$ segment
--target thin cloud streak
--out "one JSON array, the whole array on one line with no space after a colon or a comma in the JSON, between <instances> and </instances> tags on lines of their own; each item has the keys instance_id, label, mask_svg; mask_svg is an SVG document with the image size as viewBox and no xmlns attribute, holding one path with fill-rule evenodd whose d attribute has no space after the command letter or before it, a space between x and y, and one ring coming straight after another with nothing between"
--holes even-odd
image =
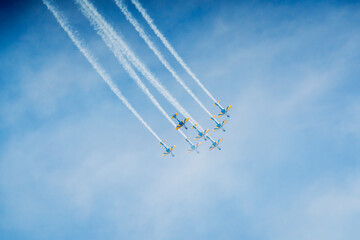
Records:
<instances>
[{"instance_id":1,"label":"thin cloud streak","mask_svg":"<svg viewBox=\"0 0 360 240\"><path fill-rule=\"evenodd\" d=\"M213 102L217 102L215 98L213 96L202 83L191 70L179 55L168 41L164 35L160 32L154 23L152 19L147 13L146 11L142 6L139 1L135 0L132 0L132 2L144 18L154 32L160 39L162 42L178 62L193 79L203 90L212 100Z\"/></svg>"},{"instance_id":2,"label":"thin cloud streak","mask_svg":"<svg viewBox=\"0 0 360 240\"><path fill-rule=\"evenodd\" d=\"M122 12L125 16L127 20L131 23L139 34L141 38L145 41L148 46L154 53L163 65L171 74L176 80L186 91L200 106L210 117L214 116L215 115L210 113L210 112L198 98L192 91L184 82L180 77L175 71L169 63L164 57L147 35L136 19L134 18L127 8L123 1L124 0L115 0L116 5L120 8Z\"/></svg>"},{"instance_id":3,"label":"thin cloud streak","mask_svg":"<svg viewBox=\"0 0 360 240\"><path fill-rule=\"evenodd\" d=\"M101 37L105 43L113 53L119 62L123 67L129 75L155 106L170 123L175 129L176 125L172 120L169 115L165 110L150 92L149 90L141 80L135 71L129 63L122 53L122 50L118 46L115 39L109 34L109 31L106 31L106 23L97 18L98 14L93 6L89 3L84 2L80 0L76 0L85 16L86 16L94 27L94 28ZM177 131L185 138L187 139L187 137L182 130Z\"/></svg>"},{"instance_id":4,"label":"thin cloud streak","mask_svg":"<svg viewBox=\"0 0 360 240\"><path fill-rule=\"evenodd\" d=\"M149 131L159 142L161 141L160 137L155 133L153 129L149 126L139 114L132 106L124 96L108 74L97 61L92 55L89 50L85 47L82 41L76 36L75 31L73 31L68 23L67 19L59 13L57 9L47 0L43 0L43 2L46 6L54 15L57 21L68 35L73 42L83 54L89 62L97 72L108 85L114 93L124 104L137 118Z\"/></svg>"},{"instance_id":5,"label":"thin cloud streak","mask_svg":"<svg viewBox=\"0 0 360 240\"><path fill-rule=\"evenodd\" d=\"M160 82L154 75L141 61L132 51L122 38L118 35L109 23L100 15L92 4L86 0L76 0L77 4L78 3L85 9L87 8L89 11L88 17L91 18L99 24L101 30L110 37L128 59L143 75L175 108L186 117L188 118L192 125L198 124L200 129L203 131L204 130L201 126L185 109Z\"/></svg>"}]
</instances>

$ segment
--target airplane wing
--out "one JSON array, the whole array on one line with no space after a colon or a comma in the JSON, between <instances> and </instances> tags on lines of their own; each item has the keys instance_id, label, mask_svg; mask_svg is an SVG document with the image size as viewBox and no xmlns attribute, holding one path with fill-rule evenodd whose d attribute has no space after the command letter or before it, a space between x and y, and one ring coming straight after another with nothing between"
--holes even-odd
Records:
<instances>
[{"instance_id":1,"label":"airplane wing","mask_svg":"<svg viewBox=\"0 0 360 240\"><path fill-rule=\"evenodd\" d=\"M218 118L222 116L228 112L231 108L233 106L229 105L231 106L226 107L223 112L221 112L217 115L217 119Z\"/></svg>"},{"instance_id":2,"label":"airplane wing","mask_svg":"<svg viewBox=\"0 0 360 240\"><path fill-rule=\"evenodd\" d=\"M200 133L195 137L195 140L197 140L204 136L206 139L205 135L209 132L209 129L204 130L206 131L201 132L201 136Z\"/></svg>"},{"instance_id":3,"label":"airplane wing","mask_svg":"<svg viewBox=\"0 0 360 240\"><path fill-rule=\"evenodd\" d=\"M223 127L223 125L227 123L227 120L224 120L219 126L215 127L213 131L215 132L216 131Z\"/></svg>"},{"instance_id":4,"label":"airplane wing","mask_svg":"<svg viewBox=\"0 0 360 240\"><path fill-rule=\"evenodd\" d=\"M218 126L214 128L213 131L214 132L215 132L221 128L223 126Z\"/></svg>"},{"instance_id":5,"label":"airplane wing","mask_svg":"<svg viewBox=\"0 0 360 240\"><path fill-rule=\"evenodd\" d=\"M194 145L195 147L188 150L187 152L189 153L194 151L195 150L200 146L201 142L198 143Z\"/></svg>"},{"instance_id":6,"label":"airplane wing","mask_svg":"<svg viewBox=\"0 0 360 240\"><path fill-rule=\"evenodd\" d=\"M175 149L176 145L172 146L171 147L167 149L168 150L164 152L162 156L165 156L169 154Z\"/></svg>"},{"instance_id":7,"label":"airplane wing","mask_svg":"<svg viewBox=\"0 0 360 240\"><path fill-rule=\"evenodd\" d=\"M187 121L190 119L188 118L185 119L178 124L176 128L176 130L177 130L183 126L184 126Z\"/></svg>"},{"instance_id":8,"label":"airplane wing","mask_svg":"<svg viewBox=\"0 0 360 240\"><path fill-rule=\"evenodd\" d=\"M220 139L215 142L215 144L211 145L209 149L210 150L211 150L218 146L223 139L223 138Z\"/></svg>"},{"instance_id":9,"label":"airplane wing","mask_svg":"<svg viewBox=\"0 0 360 240\"><path fill-rule=\"evenodd\" d=\"M218 114L217 117L218 118L224 115L225 113L226 112L222 112Z\"/></svg>"},{"instance_id":10,"label":"airplane wing","mask_svg":"<svg viewBox=\"0 0 360 240\"><path fill-rule=\"evenodd\" d=\"M201 142L197 143L199 144L195 144L195 149L193 150L196 150L201 144Z\"/></svg>"}]
</instances>

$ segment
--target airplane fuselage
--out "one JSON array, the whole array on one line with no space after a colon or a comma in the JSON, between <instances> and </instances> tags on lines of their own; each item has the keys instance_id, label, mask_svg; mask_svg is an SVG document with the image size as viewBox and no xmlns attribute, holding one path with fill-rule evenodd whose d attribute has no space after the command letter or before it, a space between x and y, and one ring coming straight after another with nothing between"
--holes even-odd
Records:
<instances>
[{"instance_id":1,"label":"airplane fuselage","mask_svg":"<svg viewBox=\"0 0 360 240\"><path fill-rule=\"evenodd\" d=\"M174 155L172 151L175 147L175 145L170 148L165 145L164 142L160 142L161 145L165 148L165 152L163 156L170 154L174 157Z\"/></svg>"},{"instance_id":2,"label":"airplane fuselage","mask_svg":"<svg viewBox=\"0 0 360 240\"><path fill-rule=\"evenodd\" d=\"M221 124L217 124L217 127L223 131L223 132L227 131L223 128L223 125Z\"/></svg>"},{"instance_id":3,"label":"airplane fuselage","mask_svg":"<svg viewBox=\"0 0 360 240\"><path fill-rule=\"evenodd\" d=\"M206 141L208 137L206 135L208 131L208 129L203 132L200 131L196 126L195 124L193 127L198 133L198 136L195 137L196 140L199 140L200 138L204 138L205 142Z\"/></svg>"},{"instance_id":4,"label":"airplane fuselage","mask_svg":"<svg viewBox=\"0 0 360 240\"><path fill-rule=\"evenodd\" d=\"M215 142L214 141L212 145L214 149L215 148L218 148L220 150L222 149L217 145L219 144Z\"/></svg>"},{"instance_id":5,"label":"airplane fuselage","mask_svg":"<svg viewBox=\"0 0 360 240\"><path fill-rule=\"evenodd\" d=\"M176 114L175 114L171 117L177 120L178 122L178 124L177 129L181 128L183 125L185 129L188 129L186 125L185 124L188 120L188 118L186 118L182 121L181 121L178 119Z\"/></svg>"},{"instance_id":6,"label":"airplane fuselage","mask_svg":"<svg viewBox=\"0 0 360 240\"><path fill-rule=\"evenodd\" d=\"M172 153L173 152L168 149L166 149L166 153L168 154L172 154L170 155L174 157L174 154Z\"/></svg>"},{"instance_id":7,"label":"airplane fuselage","mask_svg":"<svg viewBox=\"0 0 360 240\"><path fill-rule=\"evenodd\" d=\"M190 147L190 151L189 149L188 152L192 152L192 151L196 150L197 153L199 153L197 149L201 143L200 141L198 144L193 144L190 140L186 139L184 140L189 143Z\"/></svg>"},{"instance_id":8,"label":"airplane fuselage","mask_svg":"<svg viewBox=\"0 0 360 240\"><path fill-rule=\"evenodd\" d=\"M220 114L218 114L218 118L221 117L221 116L226 114L227 117L230 117L230 115L226 113L230 110L231 106L232 107L231 105L225 108L222 107L219 103L220 102L216 102L215 105L219 107L220 111Z\"/></svg>"},{"instance_id":9,"label":"airplane fuselage","mask_svg":"<svg viewBox=\"0 0 360 240\"><path fill-rule=\"evenodd\" d=\"M215 131L220 130L218 129L222 129L223 132L227 131L223 128L224 124L228 121L226 120L221 123L217 121L214 117L211 117L211 121L212 120L215 122L216 126L214 130Z\"/></svg>"},{"instance_id":10,"label":"airplane fuselage","mask_svg":"<svg viewBox=\"0 0 360 240\"><path fill-rule=\"evenodd\" d=\"M225 114L228 116L226 117L230 117L229 114L226 114L227 112L225 109L222 109L221 112L222 115L226 115Z\"/></svg>"},{"instance_id":11,"label":"airplane fuselage","mask_svg":"<svg viewBox=\"0 0 360 240\"><path fill-rule=\"evenodd\" d=\"M185 123L177 119L178 122L180 126L184 126L185 129L188 129L185 124Z\"/></svg>"},{"instance_id":12,"label":"airplane fuselage","mask_svg":"<svg viewBox=\"0 0 360 240\"><path fill-rule=\"evenodd\" d=\"M220 151L221 149L219 146L220 143L223 139L222 138L216 141L214 141L211 137L210 139L212 143L209 150L211 150L215 148L218 148Z\"/></svg>"}]
</instances>

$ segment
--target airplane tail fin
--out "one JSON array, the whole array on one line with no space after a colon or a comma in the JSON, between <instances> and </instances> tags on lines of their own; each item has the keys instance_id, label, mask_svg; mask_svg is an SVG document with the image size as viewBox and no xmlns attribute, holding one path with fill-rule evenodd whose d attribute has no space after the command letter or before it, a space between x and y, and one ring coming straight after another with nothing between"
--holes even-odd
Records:
<instances>
[{"instance_id":1,"label":"airplane tail fin","mask_svg":"<svg viewBox=\"0 0 360 240\"><path fill-rule=\"evenodd\" d=\"M177 114L176 112L175 114L173 114L172 118L176 118Z\"/></svg>"},{"instance_id":2,"label":"airplane tail fin","mask_svg":"<svg viewBox=\"0 0 360 240\"><path fill-rule=\"evenodd\" d=\"M216 101L218 102L213 105L215 106L219 106L220 102L221 101Z\"/></svg>"},{"instance_id":3,"label":"airplane tail fin","mask_svg":"<svg viewBox=\"0 0 360 240\"><path fill-rule=\"evenodd\" d=\"M220 138L217 142L217 146L220 151L222 149L218 146L223 140L223 138Z\"/></svg>"},{"instance_id":4,"label":"airplane tail fin","mask_svg":"<svg viewBox=\"0 0 360 240\"><path fill-rule=\"evenodd\" d=\"M233 107L230 105L225 109L227 109L226 112L227 112ZM227 113L227 117L230 117L229 113L228 115Z\"/></svg>"},{"instance_id":5,"label":"airplane tail fin","mask_svg":"<svg viewBox=\"0 0 360 240\"><path fill-rule=\"evenodd\" d=\"M195 129L197 125L198 124L196 124L192 126L192 129Z\"/></svg>"},{"instance_id":6,"label":"airplane tail fin","mask_svg":"<svg viewBox=\"0 0 360 240\"><path fill-rule=\"evenodd\" d=\"M169 148L172 155L174 158L174 155L172 151L176 148L176 145L174 145Z\"/></svg>"}]
</instances>

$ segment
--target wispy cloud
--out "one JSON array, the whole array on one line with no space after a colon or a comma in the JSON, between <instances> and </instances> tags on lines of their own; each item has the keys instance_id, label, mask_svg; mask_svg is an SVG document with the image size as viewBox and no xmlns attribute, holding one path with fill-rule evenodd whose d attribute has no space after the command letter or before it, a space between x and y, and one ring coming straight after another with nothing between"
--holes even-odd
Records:
<instances>
[{"instance_id":1,"label":"wispy cloud","mask_svg":"<svg viewBox=\"0 0 360 240\"><path fill-rule=\"evenodd\" d=\"M223 143L223 150L209 152L204 141L198 156L185 154L186 144L177 146L175 159L161 159L158 146L151 145L152 139L115 99L75 49L44 8L40 7L41 17L50 21L46 28L59 30L48 36L38 27L44 42L59 38L62 46L39 51L35 57L31 50L22 53L41 61L38 68L11 68L15 84L2 89L1 122L3 129L0 157L0 236L15 236L19 239L47 239L53 236L69 239L90 236L95 239L115 238L194 239L315 239L353 239L360 236L356 224L359 220L359 98L358 94L359 30L357 24L359 9L356 4L351 6L322 3L311 8L304 4L240 4L220 1L206 8L196 2L186 3L187 16L182 16L184 9L166 7L168 13L158 4L142 2L190 66L224 102L234 105ZM119 86L125 86L136 106L141 107L151 123L172 139L177 139L173 129L160 127L164 122L154 117L145 97L135 100L140 95L125 74L115 74ZM185 107L195 105L185 92L174 91ZM207 99L185 76L184 80L203 100ZM155 17L172 16L170 23L173 29ZM208 117L200 111L193 116L206 123ZM93 32L86 32L90 43L98 40ZM19 52L7 51L6 56L17 57ZM93 2L107 10L106 3ZM103 51L104 56L110 58L111 54Z\"/></svg>"}]
</instances>

